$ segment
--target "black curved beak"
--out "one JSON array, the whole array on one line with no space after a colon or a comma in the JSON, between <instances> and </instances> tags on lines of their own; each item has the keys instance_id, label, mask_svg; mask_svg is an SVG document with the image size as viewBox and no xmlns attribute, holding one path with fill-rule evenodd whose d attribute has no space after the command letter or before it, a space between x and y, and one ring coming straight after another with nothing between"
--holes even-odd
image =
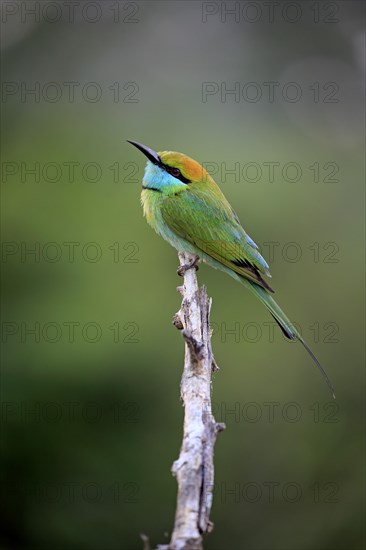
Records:
<instances>
[{"instance_id":1,"label":"black curved beak","mask_svg":"<svg viewBox=\"0 0 366 550\"><path fill-rule=\"evenodd\" d=\"M154 164L159 165L161 164L161 160L158 154L154 151L148 147L140 143L130 140L125 140L128 142L133 145L138 149Z\"/></svg>"}]
</instances>

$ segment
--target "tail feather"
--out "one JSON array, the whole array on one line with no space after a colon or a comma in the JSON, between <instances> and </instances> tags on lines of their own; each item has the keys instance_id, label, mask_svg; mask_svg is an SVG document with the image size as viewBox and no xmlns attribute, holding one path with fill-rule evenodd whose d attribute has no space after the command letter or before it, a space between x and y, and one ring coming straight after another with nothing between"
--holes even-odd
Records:
<instances>
[{"instance_id":1,"label":"tail feather","mask_svg":"<svg viewBox=\"0 0 366 550\"><path fill-rule=\"evenodd\" d=\"M328 376L315 355L296 328L292 324L291 322L272 297L265 289L254 283L244 278L240 278L240 282L254 293L260 301L264 304L280 327L283 333L288 339L300 341L320 371L326 382L331 392L334 399L335 399L335 394L333 385Z\"/></svg>"}]
</instances>

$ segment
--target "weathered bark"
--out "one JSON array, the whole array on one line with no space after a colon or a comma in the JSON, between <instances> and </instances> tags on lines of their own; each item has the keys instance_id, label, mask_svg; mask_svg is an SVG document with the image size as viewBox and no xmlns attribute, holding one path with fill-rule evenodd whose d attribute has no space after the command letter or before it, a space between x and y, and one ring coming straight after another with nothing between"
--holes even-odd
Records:
<instances>
[{"instance_id":1,"label":"weathered bark","mask_svg":"<svg viewBox=\"0 0 366 550\"><path fill-rule=\"evenodd\" d=\"M213 461L214 449L217 433L225 428L224 424L216 423L211 411L211 372L218 370L213 356L210 339L210 315L211 299L208 298L205 287L198 288L195 266L184 271L184 284L179 289L183 296L181 308L174 318L174 324L182 333L185 343L185 353L184 368L181 383L181 397L184 407L184 418L183 439L179 457L172 466L172 472L178 483L178 493L174 528L169 546L169 550L201 550L203 534L210 532L214 526L209 518L212 504L214 480L214 465ZM181 266L188 266L194 259L191 255L180 253L179 257Z\"/></svg>"}]
</instances>

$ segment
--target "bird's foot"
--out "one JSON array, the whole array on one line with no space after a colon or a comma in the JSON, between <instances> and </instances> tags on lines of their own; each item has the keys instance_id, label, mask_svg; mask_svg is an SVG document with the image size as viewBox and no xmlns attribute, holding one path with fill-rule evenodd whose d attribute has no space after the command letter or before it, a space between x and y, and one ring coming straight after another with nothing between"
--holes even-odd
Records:
<instances>
[{"instance_id":1,"label":"bird's foot","mask_svg":"<svg viewBox=\"0 0 366 550\"><path fill-rule=\"evenodd\" d=\"M177 274L180 276L184 276L185 272L192 268L195 268L196 272L199 268L198 264L199 262L199 257L197 256L196 255L193 259L193 260L186 264L180 265L177 270Z\"/></svg>"}]
</instances>

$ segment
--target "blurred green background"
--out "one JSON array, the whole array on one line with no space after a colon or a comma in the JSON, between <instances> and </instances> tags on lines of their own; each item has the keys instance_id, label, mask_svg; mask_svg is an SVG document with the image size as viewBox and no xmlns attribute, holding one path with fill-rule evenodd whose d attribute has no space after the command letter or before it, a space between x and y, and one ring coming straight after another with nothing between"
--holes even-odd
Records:
<instances>
[{"instance_id":1,"label":"blurred green background","mask_svg":"<svg viewBox=\"0 0 366 550\"><path fill-rule=\"evenodd\" d=\"M178 394L183 361L183 341L170 322L180 303L177 253L154 234L143 219L139 196L145 158L124 140L135 139L157 150L177 150L207 164L249 233L269 259L277 300L301 330L333 381L338 396L335 404L307 354L299 345L286 343L262 306L231 279L202 265L197 275L212 297L213 349L220 368L213 381L214 413L228 428L217 440L215 497L211 516L216 528L206 541L206 549L298 550L361 549L364 541L364 310L363 277L364 225L364 7L362 2L281 2L275 5L259 2L77 2L9 2L2 2L2 211L3 259L2 336L2 434L3 548L110 549L141 549L140 533L147 533L153 546L168 541L174 519L176 483L169 469L179 453L183 414Z\"/></svg>"}]
</instances>

